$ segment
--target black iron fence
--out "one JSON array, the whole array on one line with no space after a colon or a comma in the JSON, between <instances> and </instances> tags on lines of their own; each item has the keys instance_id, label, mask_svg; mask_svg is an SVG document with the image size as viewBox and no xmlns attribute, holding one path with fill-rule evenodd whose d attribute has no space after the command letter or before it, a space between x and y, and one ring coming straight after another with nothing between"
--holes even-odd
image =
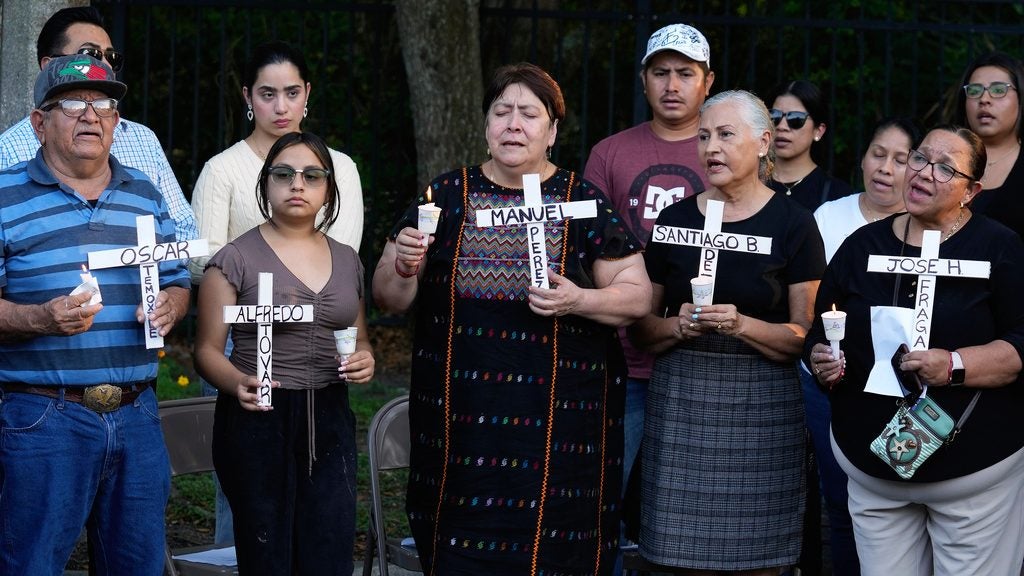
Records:
<instances>
[{"instance_id":1,"label":"black iron fence","mask_svg":"<svg viewBox=\"0 0 1024 576\"><path fill-rule=\"evenodd\" d=\"M546 68L562 84L570 114L560 131L555 159L559 165L582 170L591 146L605 136L647 118L647 108L639 84L639 59L650 32L667 23L685 22L702 29L712 45L711 63L717 78L714 89L745 88L762 94L779 82L802 77L818 83L831 97L830 127L834 144L826 164L837 175L858 185L858 164L867 129L879 116L895 113L910 115L926 126L940 120L945 102L956 89L963 66L976 54L998 48L1020 57L1024 7L1020 1L763 0L635 1L481 0L481 40L484 74L503 63L528 59ZM93 0L105 14L116 46L123 47L129 59L123 75L130 88L122 114L151 126L162 141L187 196L206 159L249 133L240 94L240 72L253 46L266 39L282 38L305 49L312 75L310 115L304 127L325 136L333 146L351 155L360 167L367 209L363 259L371 269L393 217L424 183L416 182L415 149L405 74L392 2L303 1Z\"/></svg>"}]
</instances>

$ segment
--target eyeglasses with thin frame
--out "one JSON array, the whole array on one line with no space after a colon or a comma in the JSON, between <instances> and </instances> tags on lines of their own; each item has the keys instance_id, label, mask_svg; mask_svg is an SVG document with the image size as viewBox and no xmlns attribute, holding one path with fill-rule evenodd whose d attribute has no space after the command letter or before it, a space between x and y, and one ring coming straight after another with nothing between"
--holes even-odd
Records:
<instances>
[{"instance_id":1,"label":"eyeglasses with thin frame","mask_svg":"<svg viewBox=\"0 0 1024 576\"><path fill-rule=\"evenodd\" d=\"M932 176L937 182L944 183L948 182L955 176L959 176L971 181L975 180L972 176L960 171L945 163L939 162L932 162L922 153L916 150L911 150L908 156L907 165L916 172L920 172L928 166L932 166Z\"/></svg>"},{"instance_id":2,"label":"eyeglasses with thin frame","mask_svg":"<svg viewBox=\"0 0 1024 576\"><path fill-rule=\"evenodd\" d=\"M805 124L809 117L809 113L805 112L795 111L784 112L774 108L768 111L773 123L777 128L784 117L791 130L800 130Z\"/></svg>"},{"instance_id":3,"label":"eyeglasses with thin frame","mask_svg":"<svg viewBox=\"0 0 1024 576\"><path fill-rule=\"evenodd\" d=\"M98 117L104 118L108 118L114 115L117 110L118 100L113 98L103 98L90 100L68 98L58 100L41 106L40 110L47 112L59 106L64 115L73 118L78 118L85 114L87 107L91 106Z\"/></svg>"},{"instance_id":4,"label":"eyeglasses with thin frame","mask_svg":"<svg viewBox=\"0 0 1024 576\"><path fill-rule=\"evenodd\" d=\"M87 55L99 60L106 60L112 71L116 72L120 71L124 63L124 57L122 53L116 51L112 48L103 49L90 47L84 47L78 49L75 54ZM55 58L69 55L65 54L53 54L50 58Z\"/></svg>"},{"instance_id":5,"label":"eyeglasses with thin frame","mask_svg":"<svg viewBox=\"0 0 1024 576\"><path fill-rule=\"evenodd\" d=\"M1010 90L1016 90L1015 86L1006 82L991 82L988 86L978 83L967 84L962 87L965 92L967 98L974 99L981 98L983 94L987 91L992 99L999 99L1005 97Z\"/></svg>"},{"instance_id":6,"label":"eyeglasses with thin frame","mask_svg":"<svg viewBox=\"0 0 1024 576\"><path fill-rule=\"evenodd\" d=\"M293 182L296 174L301 174L306 185L313 186L318 186L325 183L327 178L330 174L329 170L322 168L317 168L295 169L289 166L279 165L269 167L268 172L273 183L291 185Z\"/></svg>"}]
</instances>

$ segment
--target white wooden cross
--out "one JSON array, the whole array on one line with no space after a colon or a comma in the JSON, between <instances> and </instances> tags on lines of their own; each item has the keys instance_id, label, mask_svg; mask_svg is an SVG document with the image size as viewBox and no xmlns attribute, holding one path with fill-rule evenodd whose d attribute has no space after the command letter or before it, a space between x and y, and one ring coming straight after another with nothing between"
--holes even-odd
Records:
<instances>
[{"instance_id":1,"label":"white wooden cross","mask_svg":"<svg viewBox=\"0 0 1024 576\"><path fill-rule=\"evenodd\" d=\"M544 230L544 222L555 222L571 219L593 218L597 216L597 200L576 201L550 204L543 204L539 174L527 174L523 176L525 205L502 208L477 210L476 215L477 227L526 226L527 230L531 284L540 288L549 288L547 272L547 245Z\"/></svg>"},{"instance_id":2,"label":"white wooden cross","mask_svg":"<svg viewBox=\"0 0 1024 576\"><path fill-rule=\"evenodd\" d=\"M209 255L208 241L204 239L157 244L155 235L154 218L151 214L136 217L137 235L137 246L91 252L88 255L89 269L100 269L131 266L139 266L141 291L144 316L144 331L147 349L159 348L164 345L163 338L151 324L149 316L155 307L157 295L160 289L158 266L160 262Z\"/></svg>"},{"instance_id":3,"label":"white wooden cross","mask_svg":"<svg viewBox=\"0 0 1024 576\"><path fill-rule=\"evenodd\" d=\"M929 345L936 276L980 278L988 278L990 274L991 262L983 261L942 259L938 258L942 232L935 230L924 230L922 239L921 256L917 258L900 256L869 255L867 270L871 272L905 274L918 274L913 321L913 335L912 350L927 350Z\"/></svg>"},{"instance_id":4,"label":"white wooden cross","mask_svg":"<svg viewBox=\"0 0 1024 576\"><path fill-rule=\"evenodd\" d=\"M257 379L259 383L259 406L271 406L273 327L274 323L295 322L314 322L313 305L273 305L273 273L259 273L257 293L257 305L247 305L225 306L223 312L223 322L228 323L255 323L257 327Z\"/></svg>"},{"instance_id":5,"label":"white wooden cross","mask_svg":"<svg viewBox=\"0 0 1024 576\"><path fill-rule=\"evenodd\" d=\"M772 237L765 237L721 232L724 209L724 202L708 199L706 207L705 224L703 229L694 229L660 225L653 226L652 241L656 242L695 247L702 249L702 257L697 276L708 276L714 280L716 276L719 250L723 250L766 255L771 255Z\"/></svg>"}]
</instances>

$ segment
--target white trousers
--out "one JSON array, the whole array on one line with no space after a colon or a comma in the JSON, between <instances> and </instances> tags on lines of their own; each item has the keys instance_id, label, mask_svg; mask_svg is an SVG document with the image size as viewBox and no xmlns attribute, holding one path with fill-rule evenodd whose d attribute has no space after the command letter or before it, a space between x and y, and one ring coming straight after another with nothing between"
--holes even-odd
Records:
<instances>
[{"instance_id":1,"label":"white trousers","mask_svg":"<svg viewBox=\"0 0 1024 576\"><path fill-rule=\"evenodd\" d=\"M1024 558L1024 493L1024 449L985 469L963 477L943 481L926 483L883 480L864 474L843 455L833 439L832 444L838 463L848 475L849 502L862 576L1019 576Z\"/></svg>"}]
</instances>

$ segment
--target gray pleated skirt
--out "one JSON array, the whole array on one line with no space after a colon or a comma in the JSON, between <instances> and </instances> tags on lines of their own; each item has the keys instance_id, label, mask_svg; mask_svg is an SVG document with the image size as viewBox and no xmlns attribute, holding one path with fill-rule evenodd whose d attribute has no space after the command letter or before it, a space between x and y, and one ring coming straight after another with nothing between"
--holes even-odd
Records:
<instances>
[{"instance_id":1,"label":"gray pleated skirt","mask_svg":"<svg viewBox=\"0 0 1024 576\"><path fill-rule=\"evenodd\" d=\"M639 551L648 560L663 565L706 570L743 570L794 565L800 555L805 486L804 463L805 438L803 404L795 363L774 363L735 338L709 334L667 352L657 359L649 385L645 418L642 461L642 509Z\"/></svg>"}]
</instances>

